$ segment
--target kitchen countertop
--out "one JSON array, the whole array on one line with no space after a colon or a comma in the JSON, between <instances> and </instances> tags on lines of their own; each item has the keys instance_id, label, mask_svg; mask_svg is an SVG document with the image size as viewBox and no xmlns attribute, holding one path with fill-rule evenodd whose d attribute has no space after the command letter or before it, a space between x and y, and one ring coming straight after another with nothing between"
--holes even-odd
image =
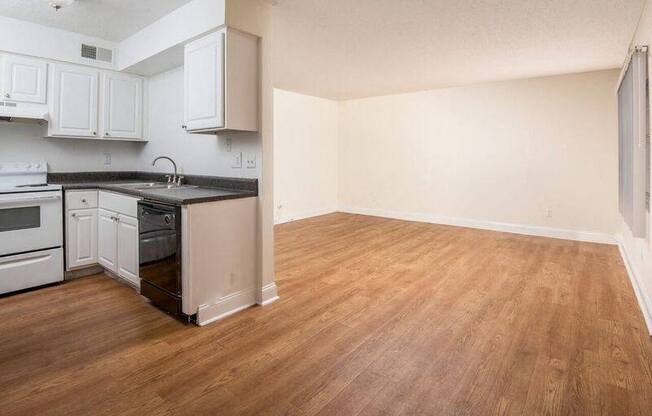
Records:
<instances>
[{"instance_id":1,"label":"kitchen countertop","mask_svg":"<svg viewBox=\"0 0 652 416\"><path fill-rule=\"evenodd\" d=\"M257 179L230 178L192 175L185 176L184 185L192 185L196 187L139 190L123 186L128 184L150 182L166 182L164 174L141 172L78 172L74 173L48 173L48 183L60 184L64 190L97 189L112 191L144 198L150 200L179 205L243 198L254 197L258 196L257 187Z\"/></svg>"}]
</instances>

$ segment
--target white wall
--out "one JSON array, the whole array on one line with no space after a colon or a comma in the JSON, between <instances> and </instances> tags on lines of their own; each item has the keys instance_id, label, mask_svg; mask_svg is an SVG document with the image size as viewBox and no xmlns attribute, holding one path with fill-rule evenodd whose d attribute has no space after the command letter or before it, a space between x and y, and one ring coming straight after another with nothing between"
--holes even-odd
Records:
<instances>
[{"instance_id":1,"label":"white wall","mask_svg":"<svg viewBox=\"0 0 652 416\"><path fill-rule=\"evenodd\" d=\"M115 142L92 140L58 139L43 139L43 127L35 124L12 123L0 122L0 162L9 161L47 161L51 172L91 171L114 170L133 170L137 167L138 153L143 145L138 143L128 142ZM111 153L111 165L104 165L105 159L104 153Z\"/></svg>"},{"instance_id":2,"label":"white wall","mask_svg":"<svg viewBox=\"0 0 652 416\"><path fill-rule=\"evenodd\" d=\"M364 99L343 102L340 107L339 202L343 210L347 211L491 228L505 228L498 223L510 224L513 231L547 233L531 226L553 228L552 235L602 241L618 230L617 199L617 118L614 90L619 71L612 70L478 85Z\"/></svg>"},{"instance_id":3,"label":"white wall","mask_svg":"<svg viewBox=\"0 0 652 416\"><path fill-rule=\"evenodd\" d=\"M141 67L142 63L171 48L180 52L166 59L174 60L180 58L182 64L183 50L174 47L182 45L194 38L225 24L225 0L193 0L139 31L120 43L119 48L119 70L129 69L141 73L141 69L147 72L147 65ZM164 66L160 61L160 66Z\"/></svg>"},{"instance_id":4,"label":"white wall","mask_svg":"<svg viewBox=\"0 0 652 416\"><path fill-rule=\"evenodd\" d=\"M0 16L0 51L44 58L111 69L115 65L89 61L81 58L80 53L81 44L84 43L115 50L117 56L117 44L101 39L16 19ZM119 58L115 55L114 62Z\"/></svg>"},{"instance_id":5,"label":"white wall","mask_svg":"<svg viewBox=\"0 0 652 416\"><path fill-rule=\"evenodd\" d=\"M647 219L648 232L647 238L634 238L628 226L622 220L620 229L621 235L621 249L633 280L633 284L650 333L652 336L652 223L648 212ZM632 46L652 45L652 1L647 1L644 11L632 41ZM652 77L652 50L648 55L649 60L648 65L649 76ZM652 102L650 108L652 109Z\"/></svg>"},{"instance_id":6,"label":"white wall","mask_svg":"<svg viewBox=\"0 0 652 416\"><path fill-rule=\"evenodd\" d=\"M149 140L138 157L138 170L155 171L160 172L171 168L162 161L155 167L151 166L152 159L160 155L167 155L174 159L182 173L193 174L256 178L260 175L260 141L256 133L233 133L219 136L198 134L187 134L181 127L183 123L183 66L149 78L148 86L149 92ZM232 168L232 160L235 152L242 152L243 156L242 168ZM246 168L244 161L246 154L254 154L256 158L256 168ZM231 138L231 152L227 152L226 139Z\"/></svg>"},{"instance_id":7,"label":"white wall","mask_svg":"<svg viewBox=\"0 0 652 416\"><path fill-rule=\"evenodd\" d=\"M274 131L275 143L274 154L275 222L280 223L336 211L338 194L338 102L275 89L274 94Z\"/></svg>"}]
</instances>

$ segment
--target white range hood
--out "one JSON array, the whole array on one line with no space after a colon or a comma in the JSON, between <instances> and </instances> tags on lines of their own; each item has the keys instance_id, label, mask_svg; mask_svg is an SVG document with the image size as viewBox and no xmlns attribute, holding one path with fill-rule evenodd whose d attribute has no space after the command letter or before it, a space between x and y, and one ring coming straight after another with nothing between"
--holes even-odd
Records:
<instances>
[{"instance_id":1,"label":"white range hood","mask_svg":"<svg viewBox=\"0 0 652 416\"><path fill-rule=\"evenodd\" d=\"M24 107L14 103L0 101L0 121L9 122L15 121L20 122L39 122L48 120L48 112L40 106L36 107Z\"/></svg>"}]
</instances>

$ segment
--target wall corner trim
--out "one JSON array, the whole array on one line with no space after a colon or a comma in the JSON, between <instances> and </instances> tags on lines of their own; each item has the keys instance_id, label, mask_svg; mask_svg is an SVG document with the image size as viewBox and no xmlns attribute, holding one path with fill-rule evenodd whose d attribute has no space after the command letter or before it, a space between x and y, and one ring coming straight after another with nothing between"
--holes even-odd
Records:
<instances>
[{"instance_id":1,"label":"wall corner trim","mask_svg":"<svg viewBox=\"0 0 652 416\"><path fill-rule=\"evenodd\" d=\"M213 304L209 305L201 305L197 312L197 324L200 326L204 326L227 317L256 304L255 297L255 292L253 288L251 289L243 290L223 297Z\"/></svg>"},{"instance_id":2,"label":"wall corner trim","mask_svg":"<svg viewBox=\"0 0 652 416\"><path fill-rule=\"evenodd\" d=\"M626 269L641 311L650 336L652 336L652 303L648 297L645 294L644 288L640 274L631 261L623 240L621 236L617 236L618 245L622 259Z\"/></svg>"},{"instance_id":3,"label":"wall corner trim","mask_svg":"<svg viewBox=\"0 0 652 416\"><path fill-rule=\"evenodd\" d=\"M330 207L320 208L316 209L308 210L290 214L278 215L275 219L275 225L277 225L300 220L318 216L325 215L337 212L339 210L335 205Z\"/></svg>"},{"instance_id":4,"label":"wall corner trim","mask_svg":"<svg viewBox=\"0 0 652 416\"><path fill-rule=\"evenodd\" d=\"M261 288L261 292L259 298L258 304L262 306L268 305L274 302L279 299L277 287L275 282L271 282Z\"/></svg>"}]
</instances>

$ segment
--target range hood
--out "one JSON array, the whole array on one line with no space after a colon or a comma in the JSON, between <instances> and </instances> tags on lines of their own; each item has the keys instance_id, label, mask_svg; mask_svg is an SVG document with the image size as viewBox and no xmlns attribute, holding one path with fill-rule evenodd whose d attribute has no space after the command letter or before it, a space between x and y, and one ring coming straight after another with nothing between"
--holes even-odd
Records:
<instances>
[{"instance_id":1,"label":"range hood","mask_svg":"<svg viewBox=\"0 0 652 416\"><path fill-rule=\"evenodd\" d=\"M7 122L36 122L47 121L48 117L48 113L45 109L31 108L24 108L19 106L15 103L7 102L0 102L0 121Z\"/></svg>"}]
</instances>

